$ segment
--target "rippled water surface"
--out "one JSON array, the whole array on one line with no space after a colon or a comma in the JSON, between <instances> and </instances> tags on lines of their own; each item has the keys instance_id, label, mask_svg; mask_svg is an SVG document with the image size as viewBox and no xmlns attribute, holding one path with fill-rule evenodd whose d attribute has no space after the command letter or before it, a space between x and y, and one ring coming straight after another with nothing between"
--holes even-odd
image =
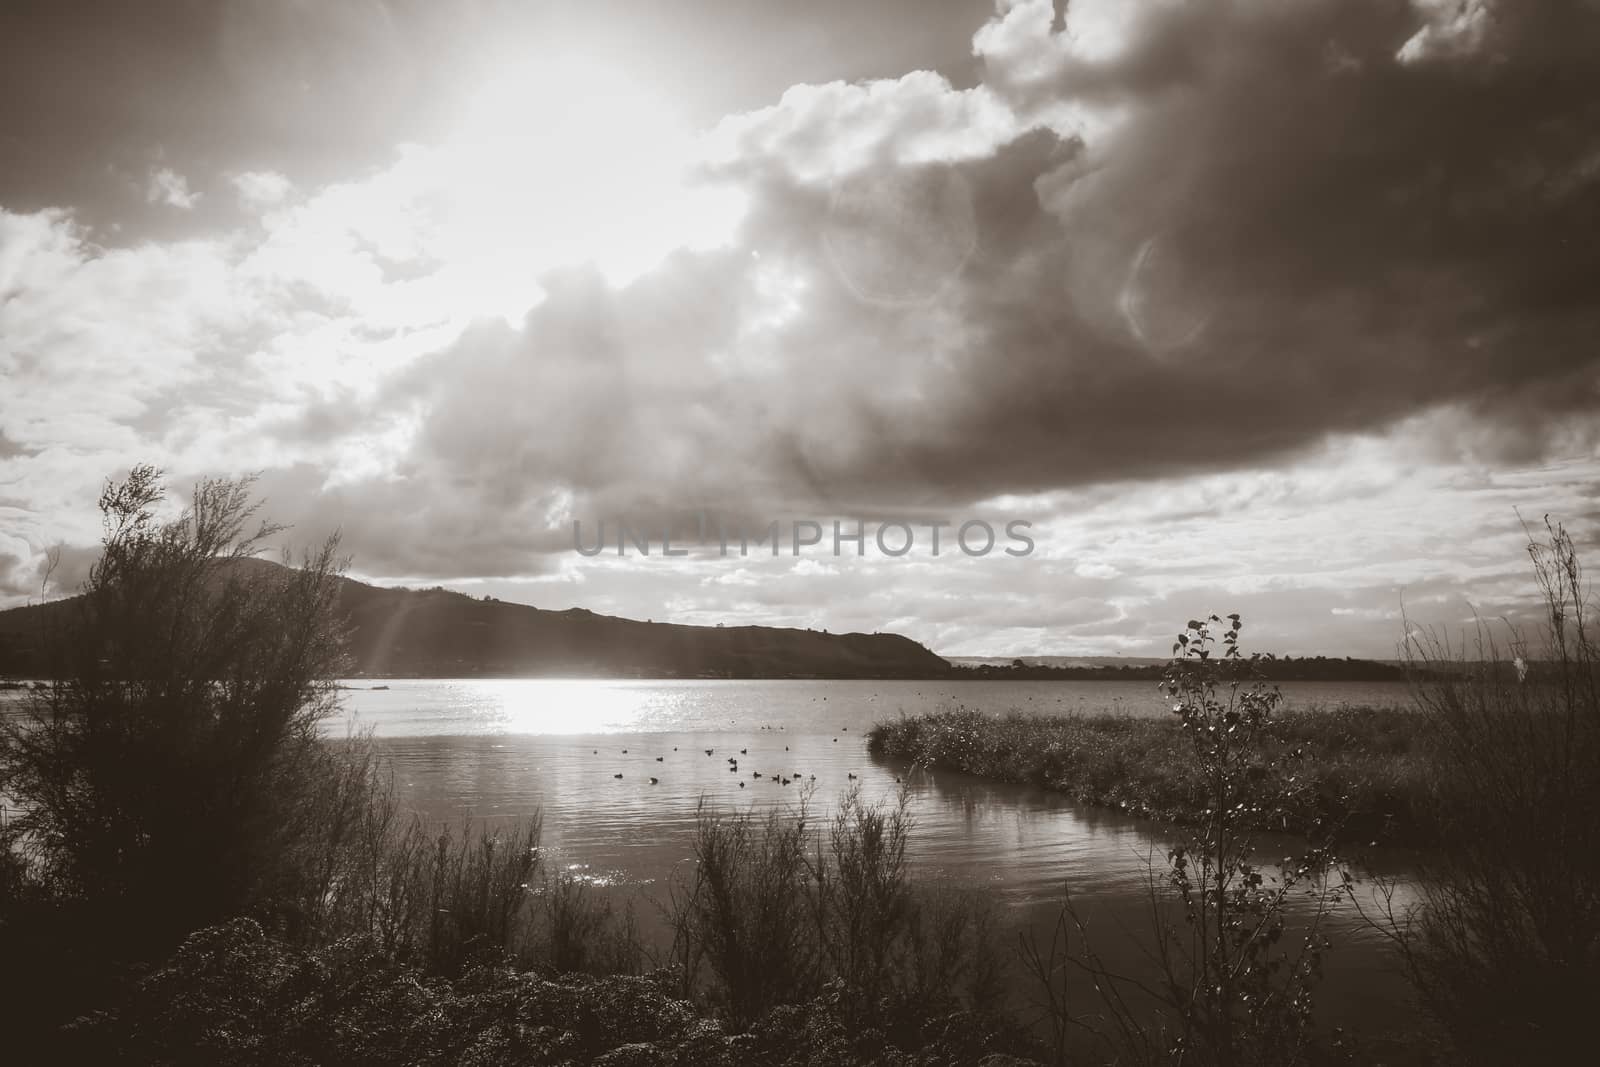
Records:
<instances>
[{"instance_id":1,"label":"rippled water surface","mask_svg":"<svg viewBox=\"0 0 1600 1067\"><path fill-rule=\"evenodd\" d=\"M543 812L543 841L551 861L585 870L594 881L636 901L646 928L673 869L688 860L697 807L797 806L810 788L813 810L827 810L856 777L867 799L892 797L905 777L916 822L912 851L919 878L983 887L1005 908L1014 928L1044 929L1066 883L1106 934L1108 957L1138 956L1124 929L1143 929L1148 855L1163 863L1167 841L1159 827L1042 792L948 773L909 775L902 766L874 761L866 752L866 732L876 720L957 705L997 714L1016 710L1063 715L1110 710L1142 716L1166 713L1153 682L956 682L396 680L383 683L353 681L344 701L349 716L329 729L372 728L392 758L404 803L426 818L505 820ZM1373 1028L1389 1028L1405 1017L1401 985L1389 971L1380 940L1347 911L1333 917L1331 928L1339 947L1327 960L1329 1011ZM1299 683L1282 686L1290 707L1405 703L1404 684ZM1404 861L1391 856L1375 860L1388 874L1404 870Z\"/></svg>"}]
</instances>

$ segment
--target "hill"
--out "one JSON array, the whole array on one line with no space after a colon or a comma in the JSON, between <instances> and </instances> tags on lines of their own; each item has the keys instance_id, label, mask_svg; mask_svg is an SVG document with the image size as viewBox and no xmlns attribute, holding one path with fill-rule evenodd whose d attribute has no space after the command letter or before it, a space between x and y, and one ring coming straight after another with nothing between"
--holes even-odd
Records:
<instances>
[{"instance_id":1,"label":"hill","mask_svg":"<svg viewBox=\"0 0 1600 1067\"><path fill-rule=\"evenodd\" d=\"M895 634L832 634L820 631L759 626L700 626L647 622L597 614L581 608L555 611L435 589L385 588L341 578L339 603L350 624L353 668L362 675L380 677L553 676L607 677L848 678L880 679L942 677L950 671L947 662L913 640ZM44 673L43 635L59 629L75 606L76 598L0 612L0 675L28 677ZM262 561L249 561L250 580L269 580L278 566Z\"/></svg>"}]
</instances>

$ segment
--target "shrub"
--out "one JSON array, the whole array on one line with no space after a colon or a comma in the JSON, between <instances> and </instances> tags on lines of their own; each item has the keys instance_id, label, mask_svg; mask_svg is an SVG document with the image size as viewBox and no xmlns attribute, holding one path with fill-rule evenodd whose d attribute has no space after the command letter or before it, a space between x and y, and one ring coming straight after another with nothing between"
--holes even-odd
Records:
<instances>
[{"instance_id":1,"label":"shrub","mask_svg":"<svg viewBox=\"0 0 1600 1067\"><path fill-rule=\"evenodd\" d=\"M30 862L30 873L60 899L94 900L97 908L120 913L133 940L166 947L192 927L270 903L265 895L291 892L305 811L317 795L324 762L317 725L334 707L341 644L333 610L338 567L331 541L294 569L250 567L260 541L277 528L263 524L247 533L254 513L245 482L203 481L182 516L163 525L153 516L163 494L157 470L138 466L124 483L108 485L100 501L107 535L72 622L53 646L61 662L53 685L30 691L23 719L0 729L0 772L21 813L6 831Z\"/></svg>"},{"instance_id":2,"label":"shrub","mask_svg":"<svg viewBox=\"0 0 1600 1067\"><path fill-rule=\"evenodd\" d=\"M456 980L422 976L396 963L367 937L353 937L314 950L277 941L251 920L238 920L191 935L172 959L138 983L124 1005L75 1024L64 1062L108 1062L283 1067L386 1067L390 1065L488 1067L573 1064L693 1064L697 1067L730 1067L755 1062L783 1067L849 1067L975 1064L1028 1065L1003 1053L1027 1049L993 1017L966 1012L927 1015L917 1032L898 1043L876 1027L858 1025L844 992L835 985L800 1003L773 1008L746 1031L730 1030L672 994L673 981L665 972L635 977L545 976L489 966L472 968Z\"/></svg>"},{"instance_id":3,"label":"shrub","mask_svg":"<svg viewBox=\"0 0 1600 1067\"><path fill-rule=\"evenodd\" d=\"M319 741L318 724L335 706L343 636L334 611L339 567L333 540L303 558L298 568L276 567L253 559L263 540L279 528L256 521L247 481L204 481L196 489L190 506L170 522L156 519L164 494L158 470L140 465L122 483L108 483L100 499L104 548L80 596L56 614L65 620L47 643L54 681L25 695L23 714L0 723L0 783L18 811L0 835L13 867L0 932L8 962L0 1000L22 1029L41 1026L114 990L123 970L165 955L189 930L249 911L293 926L295 912L316 895L316 870L305 858L327 845L306 835L320 821L337 755Z\"/></svg>"},{"instance_id":4,"label":"shrub","mask_svg":"<svg viewBox=\"0 0 1600 1067\"><path fill-rule=\"evenodd\" d=\"M807 820L804 808L791 820L774 808L760 823L750 812L723 816L703 804L698 816L691 882L675 890L671 915L676 941L674 956L709 966L714 977L713 994L735 1024L746 1025L776 1004L798 1002L814 992L818 983L817 943L808 916Z\"/></svg>"},{"instance_id":5,"label":"shrub","mask_svg":"<svg viewBox=\"0 0 1600 1067\"><path fill-rule=\"evenodd\" d=\"M1150 983L1109 970L1094 949L1085 924L1068 895L1051 944L1024 941L1024 960L1042 992L1059 1059L1066 1051L1068 1030L1075 1025L1093 1033L1118 1062L1287 1065L1309 1062L1314 1053L1312 996L1327 943L1319 931L1323 910L1346 891L1348 875L1323 881L1331 860L1322 826L1294 827L1318 834L1302 858L1267 867L1256 863L1252 828L1287 822L1301 813L1276 783L1292 776L1277 769L1278 749L1267 744L1281 694L1256 681L1255 661L1239 652L1240 618L1233 614L1218 639L1212 628L1218 617L1190 621L1173 646L1174 655L1163 684L1188 748L1188 772L1200 791L1191 833L1168 853L1166 871L1159 877L1152 857L1149 870L1155 979ZM1087 1019L1074 1014L1065 994L1064 973L1070 965L1093 977L1103 1012ZM1309 927L1296 939L1285 939L1290 900L1307 894L1317 905ZM1069 935L1078 934L1081 947L1070 951ZM1299 764L1292 751L1280 758Z\"/></svg>"},{"instance_id":6,"label":"shrub","mask_svg":"<svg viewBox=\"0 0 1600 1067\"><path fill-rule=\"evenodd\" d=\"M436 832L399 817L390 779L367 737L328 742L319 729L336 705L344 635L335 610L340 568L332 540L290 569L256 561L253 554L279 528L255 521L248 480L201 482L189 507L170 522L157 521L163 494L159 471L143 465L102 493L103 551L63 630L46 643L55 659L54 681L28 692L22 717L0 722L0 788L19 812L0 831L0 1003L17 1041L42 1037L61 1019L110 999L147 964L162 959L192 930L247 914L287 941L323 946L354 933L370 938L393 961L453 977L479 962L527 953L531 942L531 880L537 865L538 820L499 831Z\"/></svg>"},{"instance_id":7,"label":"shrub","mask_svg":"<svg viewBox=\"0 0 1600 1067\"><path fill-rule=\"evenodd\" d=\"M911 827L907 806L908 796L903 790L895 807L869 806L862 800L858 783L845 792L824 844L818 841L811 867L811 898L824 959L831 973L842 979L847 987L872 1004L889 991L885 986L900 961L893 956L904 940L914 908L907 870L906 849Z\"/></svg>"}]
</instances>

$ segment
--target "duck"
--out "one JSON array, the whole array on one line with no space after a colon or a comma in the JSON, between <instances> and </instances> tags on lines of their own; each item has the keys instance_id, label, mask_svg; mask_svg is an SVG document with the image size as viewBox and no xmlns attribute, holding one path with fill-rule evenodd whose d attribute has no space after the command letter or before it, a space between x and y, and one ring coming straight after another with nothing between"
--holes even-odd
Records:
<instances>
[{"instance_id":1,"label":"duck","mask_svg":"<svg viewBox=\"0 0 1600 1067\"><path fill-rule=\"evenodd\" d=\"M659 780L657 777L651 776L649 779L649 783L653 785L658 784Z\"/></svg>"},{"instance_id":2,"label":"duck","mask_svg":"<svg viewBox=\"0 0 1600 1067\"><path fill-rule=\"evenodd\" d=\"M624 777L622 773L617 773L613 775L614 779L621 779Z\"/></svg>"}]
</instances>

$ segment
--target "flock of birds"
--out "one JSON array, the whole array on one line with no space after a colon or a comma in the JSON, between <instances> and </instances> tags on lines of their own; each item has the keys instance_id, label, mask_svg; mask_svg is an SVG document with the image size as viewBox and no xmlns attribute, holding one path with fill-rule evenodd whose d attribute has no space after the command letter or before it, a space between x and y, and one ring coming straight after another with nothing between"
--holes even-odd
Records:
<instances>
[{"instance_id":1,"label":"flock of birds","mask_svg":"<svg viewBox=\"0 0 1600 1067\"><path fill-rule=\"evenodd\" d=\"M816 781L816 774L803 776L801 771L769 773L765 775L760 771L752 771L749 780L756 781L766 780L783 786L802 781ZM737 755L725 757L729 773L740 774L739 757L748 755L748 747L740 748ZM706 757L714 757L716 752L715 746L703 749ZM660 778L656 776L649 776L648 780L651 785L659 784ZM855 772L848 772L847 776L849 780L857 780L858 776ZM624 779L624 773L613 773L613 778L619 780ZM663 763L666 757L662 755L657 755L654 762ZM741 789L746 787L746 781L742 779L737 783ZM761 726L761 730L773 730L771 726ZM627 755L629 750L623 747L620 754ZM839 737L832 737L832 743L838 743ZM790 751L790 746L784 745L784 752ZM600 749L594 749L593 754L600 755ZM848 731L849 727L844 725L840 731ZM673 752L679 751L678 747L674 745ZM779 725L778 730L784 729Z\"/></svg>"}]
</instances>

